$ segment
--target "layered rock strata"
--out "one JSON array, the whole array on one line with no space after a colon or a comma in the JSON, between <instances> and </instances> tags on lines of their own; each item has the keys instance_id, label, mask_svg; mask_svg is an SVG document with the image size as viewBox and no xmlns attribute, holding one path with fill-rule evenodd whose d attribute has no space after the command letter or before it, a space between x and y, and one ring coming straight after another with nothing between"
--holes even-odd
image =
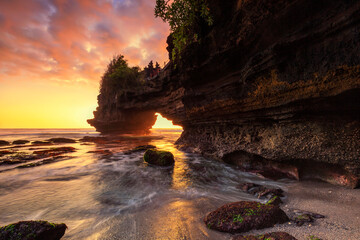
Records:
<instances>
[{"instance_id":1,"label":"layered rock strata","mask_svg":"<svg viewBox=\"0 0 360 240\"><path fill-rule=\"evenodd\" d=\"M215 23L200 42L191 44L185 51L180 61L173 63L156 78L147 82L143 89L120 96L113 90L103 93L99 97L99 107L90 123L102 132L138 133L147 131L155 121L154 113L158 112L184 127L184 131L177 143L183 147L229 163L236 164L247 170L269 168L276 170L294 178L314 177L349 187L359 186L360 165L360 1L319 0L315 1L301 0L249 0L229 1L209 0L209 4Z\"/></svg>"}]
</instances>

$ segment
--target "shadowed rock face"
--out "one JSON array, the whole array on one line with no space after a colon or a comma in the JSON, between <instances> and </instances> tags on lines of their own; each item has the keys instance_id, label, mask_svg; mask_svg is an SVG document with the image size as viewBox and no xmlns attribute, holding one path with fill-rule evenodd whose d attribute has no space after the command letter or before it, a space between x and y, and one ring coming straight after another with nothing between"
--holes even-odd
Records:
<instances>
[{"instance_id":1,"label":"shadowed rock face","mask_svg":"<svg viewBox=\"0 0 360 240\"><path fill-rule=\"evenodd\" d=\"M88 123L93 126L99 131L103 133L127 133L144 134L148 133L149 129L155 124L156 120L155 112L146 110L132 111L125 111L113 109L109 110L109 114L104 117L99 117L94 119L88 120Z\"/></svg>"},{"instance_id":2,"label":"shadowed rock face","mask_svg":"<svg viewBox=\"0 0 360 240\"><path fill-rule=\"evenodd\" d=\"M256 160L256 166L267 165L271 162L275 168L288 169L281 173L295 178L314 177L337 184L352 187L359 186L360 166L359 160L360 120L360 2L356 1L318 0L320 1L292 0L273 1L269 0L226 1L208 0L214 19L214 25L202 40L189 46L176 64L176 70L170 66L155 79L146 83L144 89L119 97L115 91L104 91L98 98L99 104L94 120L88 121L99 130L105 132L117 131L124 132L148 131L152 124L151 117L156 111L183 127L184 131L177 143L190 150L194 149L210 157L243 164L243 157ZM137 114L141 116L148 113L147 117L132 117Z\"/></svg>"}]
</instances>

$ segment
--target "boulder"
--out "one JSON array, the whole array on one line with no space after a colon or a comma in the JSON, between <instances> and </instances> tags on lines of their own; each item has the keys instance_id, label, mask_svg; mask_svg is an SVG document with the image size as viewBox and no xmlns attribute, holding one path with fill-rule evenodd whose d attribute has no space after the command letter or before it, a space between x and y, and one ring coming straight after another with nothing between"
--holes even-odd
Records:
<instances>
[{"instance_id":1,"label":"boulder","mask_svg":"<svg viewBox=\"0 0 360 240\"><path fill-rule=\"evenodd\" d=\"M241 233L257 229L261 229L274 226L275 224L288 222L289 220L287 216L278 206L271 204L263 204L256 202L244 201L227 204L214 211L209 213L204 219L204 221L208 228L216 230L223 232L236 233Z\"/></svg>"},{"instance_id":2,"label":"boulder","mask_svg":"<svg viewBox=\"0 0 360 240\"><path fill-rule=\"evenodd\" d=\"M148 149L144 154L144 161L150 164L151 164L159 166L169 166L174 165L175 162L174 157L172 153L167 151L160 151L152 149Z\"/></svg>"},{"instance_id":3,"label":"boulder","mask_svg":"<svg viewBox=\"0 0 360 240\"><path fill-rule=\"evenodd\" d=\"M259 235L237 236L232 239L234 240L297 240L296 238L287 233L283 232L272 232L274 233L270 233Z\"/></svg>"},{"instance_id":4,"label":"boulder","mask_svg":"<svg viewBox=\"0 0 360 240\"><path fill-rule=\"evenodd\" d=\"M309 223L313 222L318 219L323 218L325 218L325 216L320 214L302 210L295 209L291 209L293 210L288 211L288 215L291 221L295 223L296 223L297 226L301 226L307 223Z\"/></svg>"},{"instance_id":5,"label":"boulder","mask_svg":"<svg viewBox=\"0 0 360 240\"><path fill-rule=\"evenodd\" d=\"M0 165L8 165L22 163L29 161L38 159L40 157L35 155L22 152L11 152L13 153L8 153L9 156L0 160ZM1 157L1 153L0 155Z\"/></svg>"},{"instance_id":6,"label":"boulder","mask_svg":"<svg viewBox=\"0 0 360 240\"><path fill-rule=\"evenodd\" d=\"M260 185L252 183L243 183L238 186L238 188L245 192L253 195L260 199L267 199L267 203L271 203L277 205L278 205L282 203L281 197L284 197L283 192L283 190L279 188L268 188L265 186Z\"/></svg>"},{"instance_id":7,"label":"boulder","mask_svg":"<svg viewBox=\"0 0 360 240\"><path fill-rule=\"evenodd\" d=\"M35 151L32 153L42 157L47 157L60 155L62 154L71 152L75 152L75 148L71 147L58 147L60 148L55 148L44 150Z\"/></svg>"},{"instance_id":8,"label":"boulder","mask_svg":"<svg viewBox=\"0 0 360 240\"><path fill-rule=\"evenodd\" d=\"M100 143L105 143L109 140L105 137L96 137L86 136L81 139L80 140L81 142L85 142Z\"/></svg>"},{"instance_id":9,"label":"boulder","mask_svg":"<svg viewBox=\"0 0 360 240\"><path fill-rule=\"evenodd\" d=\"M35 145L51 145L52 143L48 141L33 141L32 144Z\"/></svg>"},{"instance_id":10,"label":"boulder","mask_svg":"<svg viewBox=\"0 0 360 240\"><path fill-rule=\"evenodd\" d=\"M64 223L60 224L56 224L45 221L22 221L20 222L1 227L0 230L0 240L35 240L33 239L40 240L58 240L62 238L66 231L67 227Z\"/></svg>"},{"instance_id":11,"label":"boulder","mask_svg":"<svg viewBox=\"0 0 360 240\"><path fill-rule=\"evenodd\" d=\"M48 142L57 143L76 143L76 140L67 138L52 138L47 140Z\"/></svg>"},{"instance_id":12,"label":"boulder","mask_svg":"<svg viewBox=\"0 0 360 240\"><path fill-rule=\"evenodd\" d=\"M12 142L12 144L19 145L21 145L29 143L31 141L25 140L16 140Z\"/></svg>"},{"instance_id":13,"label":"boulder","mask_svg":"<svg viewBox=\"0 0 360 240\"><path fill-rule=\"evenodd\" d=\"M0 140L0 146L9 145L10 143L9 142L4 140Z\"/></svg>"}]
</instances>

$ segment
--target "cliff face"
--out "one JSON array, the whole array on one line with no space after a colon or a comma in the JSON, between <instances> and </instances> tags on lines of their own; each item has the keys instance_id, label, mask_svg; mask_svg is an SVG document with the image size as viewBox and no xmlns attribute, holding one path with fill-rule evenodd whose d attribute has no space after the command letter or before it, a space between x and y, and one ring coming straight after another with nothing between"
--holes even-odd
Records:
<instances>
[{"instance_id":1,"label":"cliff face","mask_svg":"<svg viewBox=\"0 0 360 240\"><path fill-rule=\"evenodd\" d=\"M183 126L184 131L177 143L184 148L235 164L247 170L266 172L273 170L295 178L314 177L346 186L355 187L359 184L360 166L360 1L319 0L315 1L301 0L248 0L230 1L208 0L214 17L214 26L200 44L196 42L187 48L175 70L170 66L155 79L147 83L147 88L118 97L115 90L99 96L99 107L90 123L100 131L145 132L155 123L154 113L159 112L164 116Z\"/></svg>"}]
</instances>

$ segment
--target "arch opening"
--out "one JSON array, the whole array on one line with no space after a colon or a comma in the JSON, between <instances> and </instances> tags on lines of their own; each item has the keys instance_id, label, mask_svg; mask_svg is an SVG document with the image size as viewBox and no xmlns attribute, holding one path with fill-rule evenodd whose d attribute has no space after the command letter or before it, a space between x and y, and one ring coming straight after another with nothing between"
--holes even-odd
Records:
<instances>
[{"instance_id":1,"label":"arch opening","mask_svg":"<svg viewBox=\"0 0 360 240\"><path fill-rule=\"evenodd\" d=\"M182 129L182 127L178 125L174 125L173 122L165 118L159 113L155 113L155 114L157 117L157 119L155 123L152 127L152 129Z\"/></svg>"}]
</instances>

